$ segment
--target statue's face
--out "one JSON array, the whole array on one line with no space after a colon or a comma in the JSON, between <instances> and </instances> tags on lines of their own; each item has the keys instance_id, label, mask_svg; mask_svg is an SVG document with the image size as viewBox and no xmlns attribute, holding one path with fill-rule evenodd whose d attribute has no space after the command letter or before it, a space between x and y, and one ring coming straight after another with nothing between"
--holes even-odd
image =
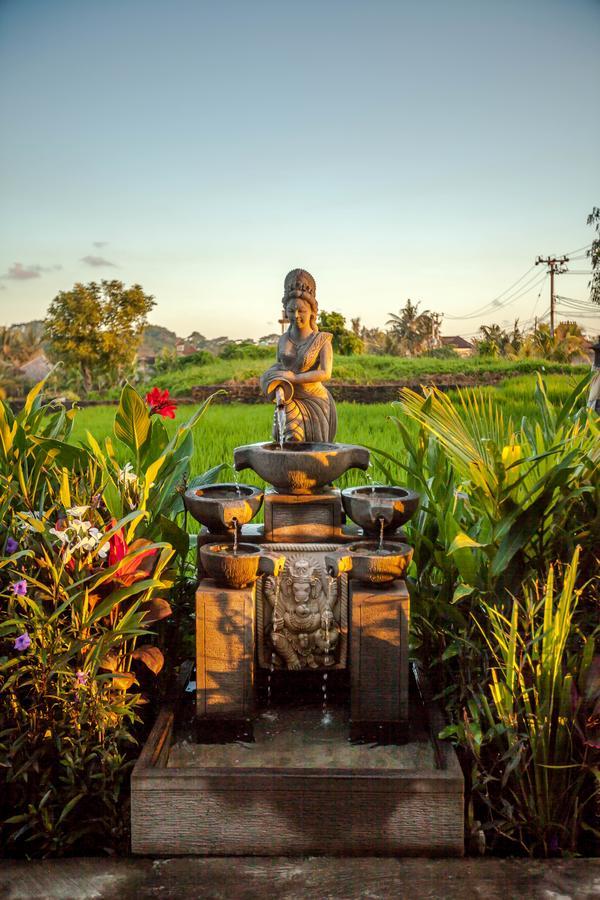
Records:
<instances>
[{"instance_id":1,"label":"statue's face","mask_svg":"<svg viewBox=\"0 0 600 900\"><path fill-rule=\"evenodd\" d=\"M290 322L296 324L298 328L302 329L310 324L311 310L309 303L301 299L292 299L286 306L286 315Z\"/></svg>"}]
</instances>

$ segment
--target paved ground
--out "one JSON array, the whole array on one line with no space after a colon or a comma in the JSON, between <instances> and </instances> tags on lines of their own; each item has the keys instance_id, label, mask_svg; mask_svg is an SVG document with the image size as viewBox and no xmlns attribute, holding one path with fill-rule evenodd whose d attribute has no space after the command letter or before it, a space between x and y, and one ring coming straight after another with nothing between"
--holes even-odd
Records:
<instances>
[{"instance_id":1,"label":"paved ground","mask_svg":"<svg viewBox=\"0 0 600 900\"><path fill-rule=\"evenodd\" d=\"M407 898L414 900L421 898L508 900L523 898L527 900L586 900L600 897L600 860L534 861L515 860L387 859L360 858L348 859L315 858L294 860L275 858L234 858L120 859L90 858L40 862L0 862L0 898L10 900L90 900L96 898L119 900L150 898L207 898L211 900L253 900L258 897L273 900L337 900Z\"/></svg>"}]
</instances>

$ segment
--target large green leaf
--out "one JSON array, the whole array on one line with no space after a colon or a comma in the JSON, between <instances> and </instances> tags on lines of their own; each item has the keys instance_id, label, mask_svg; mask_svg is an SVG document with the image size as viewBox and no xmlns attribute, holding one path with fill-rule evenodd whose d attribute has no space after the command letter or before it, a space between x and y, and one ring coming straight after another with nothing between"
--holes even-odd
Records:
<instances>
[{"instance_id":1,"label":"large green leaf","mask_svg":"<svg viewBox=\"0 0 600 900\"><path fill-rule=\"evenodd\" d=\"M145 403L139 395L130 385L126 384L123 388L118 408L115 415L114 428L115 436L139 457L149 435L151 427L151 418Z\"/></svg>"}]
</instances>

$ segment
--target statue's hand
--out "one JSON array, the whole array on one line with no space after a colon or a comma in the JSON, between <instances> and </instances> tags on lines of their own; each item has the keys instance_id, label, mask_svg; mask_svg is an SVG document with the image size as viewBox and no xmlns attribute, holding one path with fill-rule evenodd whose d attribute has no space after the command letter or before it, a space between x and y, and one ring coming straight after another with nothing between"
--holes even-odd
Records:
<instances>
[{"instance_id":1,"label":"statue's hand","mask_svg":"<svg viewBox=\"0 0 600 900\"><path fill-rule=\"evenodd\" d=\"M288 370L283 370L278 372L277 371L277 376L282 379L288 381L293 384L296 380L296 374Z\"/></svg>"}]
</instances>

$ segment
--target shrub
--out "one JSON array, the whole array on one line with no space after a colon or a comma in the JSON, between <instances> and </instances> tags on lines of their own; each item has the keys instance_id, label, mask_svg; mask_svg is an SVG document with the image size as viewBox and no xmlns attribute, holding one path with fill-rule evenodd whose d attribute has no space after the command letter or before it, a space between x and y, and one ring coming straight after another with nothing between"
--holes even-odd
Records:
<instances>
[{"instance_id":1,"label":"shrub","mask_svg":"<svg viewBox=\"0 0 600 900\"><path fill-rule=\"evenodd\" d=\"M151 639L153 624L171 614L168 593L177 576L176 562L188 553L188 536L172 519L182 507L179 487L185 478L193 446L192 431L206 404L170 437L156 413L167 408L168 400L149 409L132 387L125 386L115 417L115 435L122 443L128 461L118 463L110 437L101 446L89 433L86 446L72 446L68 442L76 411L40 402L42 383L28 395L24 408L16 417L5 403L0 404L0 757L0 843L11 854L45 855L122 848L127 825L122 802L135 738L133 728L145 699L140 688L146 671L157 675L163 664L162 652Z\"/></svg>"},{"instance_id":2,"label":"shrub","mask_svg":"<svg viewBox=\"0 0 600 900\"><path fill-rule=\"evenodd\" d=\"M230 342L220 350L219 357L226 360L247 359L270 359L273 355L273 346L260 346L250 342L244 342L240 343Z\"/></svg>"},{"instance_id":3,"label":"shrub","mask_svg":"<svg viewBox=\"0 0 600 900\"><path fill-rule=\"evenodd\" d=\"M551 582L550 567L578 561L578 580L573 593L588 585L574 614L561 621L567 632L555 678L577 677L580 691L593 649L598 607L597 553L600 540L599 495L600 429L597 417L583 406L589 379L587 374L560 406L552 404L539 375L535 392L537 414L516 423L504 418L501 406L480 390L457 391L456 400L432 388L424 396L403 388L395 419L403 445L404 455L378 453L379 465L389 483L405 483L422 493L421 507L407 528L415 550L411 582L412 651L427 665L451 720L450 733L455 736L474 790L474 813L493 839L508 835L532 852L550 853L573 846L580 833L581 811L563 800L566 831L556 831L556 809L542 811L535 761L525 752L518 772L508 768L516 758L507 751L515 735L505 731L506 723L486 707L496 690L514 710L526 703L522 685L501 669L500 658L508 639L500 633L517 617L520 651L519 666L535 668L536 644L550 629L555 635L557 619L549 612L540 629L539 610L531 612L536 586ZM568 742L562 746L572 768L570 785L577 785L591 763ZM559 714L554 699L534 688L530 678L525 687L541 710L551 707L553 717ZM520 808L513 797L501 811L498 806L519 776ZM479 750L481 743L504 743L504 751L498 757ZM550 736L555 723L540 721L538 727ZM519 711L514 726L515 734L527 719ZM522 598L516 614L514 597ZM494 687L504 677L505 689Z\"/></svg>"}]
</instances>

